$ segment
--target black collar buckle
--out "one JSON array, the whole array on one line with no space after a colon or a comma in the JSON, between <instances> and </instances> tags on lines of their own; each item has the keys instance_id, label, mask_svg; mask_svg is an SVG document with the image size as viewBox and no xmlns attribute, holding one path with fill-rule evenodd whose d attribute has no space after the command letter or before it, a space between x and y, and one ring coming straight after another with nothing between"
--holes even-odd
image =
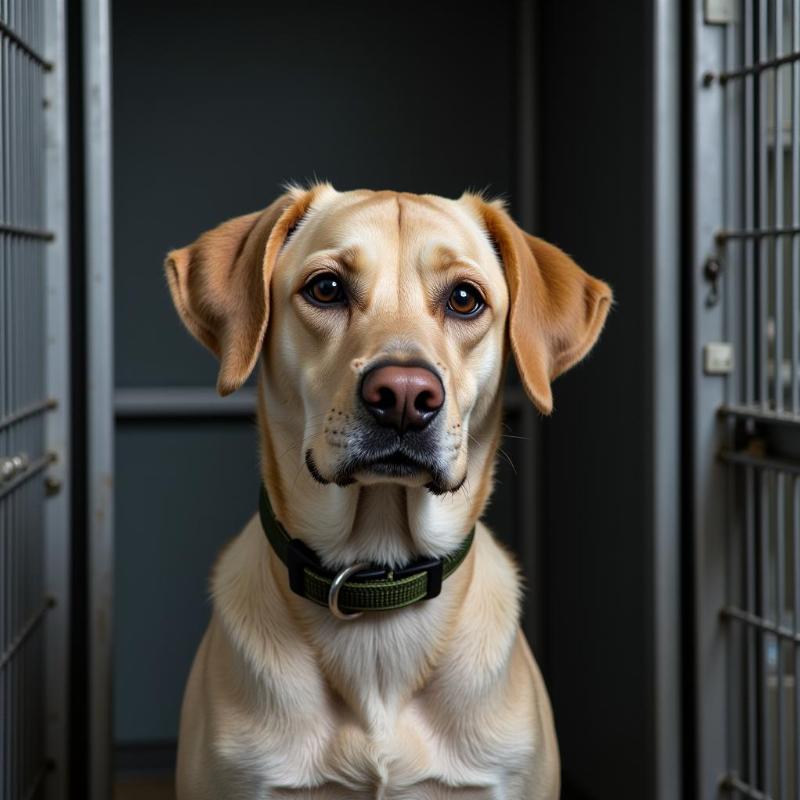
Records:
<instances>
[{"instance_id":1,"label":"black collar buckle","mask_svg":"<svg viewBox=\"0 0 800 800\"><path fill-rule=\"evenodd\" d=\"M333 579L337 573L323 567L317 555L302 540L295 538L288 542L286 565L288 569L289 585L292 591L302 597L307 598L304 569L308 568L321 575ZM371 569L362 570L349 577L348 581L354 582L386 579L389 574L386 568L375 567Z\"/></svg>"},{"instance_id":2,"label":"black collar buckle","mask_svg":"<svg viewBox=\"0 0 800 800\"><path fill-rule=\"evenodd\" d=\"M321 566L316 554L301 540L295 538L290 540L288 544L286 565L288 569L289 584L292 591L302 597L306 597L305 590L304 568L308 567L316 571L321 571Z\"/></svg>"},{"instance_id":3,"label":"black collar buckle","mask_svg":"<svg viewBox=\"0 0 800 800\"><path fill-rule=\"evenodd\" d=\"M429 558L418 560L401 569L392 571L395 579L400 579L412 576L421 572L427 572L426 594L425 599L431 599L439 595L441 591L443 579L444 561L440 558Z\"/></svg>"}]
</instances>

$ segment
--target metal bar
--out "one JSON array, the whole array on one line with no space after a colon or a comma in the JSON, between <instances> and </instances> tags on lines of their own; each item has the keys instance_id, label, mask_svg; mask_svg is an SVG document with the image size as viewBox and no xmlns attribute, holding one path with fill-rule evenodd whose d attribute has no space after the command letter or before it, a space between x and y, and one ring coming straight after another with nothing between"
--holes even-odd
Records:
<instances>
[{"instance_id":1,"label":"metal bar","mask_svg":"<svg viewBox=\"0 0 800 800\"><path fill-rule=\"evenodd\" d=\"M745 358L744 379L744 395L745 403L753 403L755 398L755 356L752 335L754 328L754 311L752 299L755 295L754 290L754 266L756 258L756 243L751 237L742 237L744 241L744 273L743 277L744 289L744 313L743 350ZM756 134L755 107L756 82L755 75L747 75L745 82L744 113L744 222L745 230L753 230L755 226L755 165L754 161ZM743 42L744 60L750 63L753 59L754 33L753 26L753 0L746 0L744 10ZM723 244L726 240L718 236L717 241Z\"/></svg>"},{"instance_id":2,"label":"metal bar","mask_svg":"<svg viewBox=\"0 0 800 800\"><path fill-rule=\"evenodd\" d=\"M761 784L765 792L769 794L771 789L770 761L771 747L769 701L769 642L765 628L762 624L758 627L759 661L759 753L761 768ZM760 612L759 619L766 621L765 617L768 607L769 554L768 531L769 527L768 474L761 470L757 476L759 499L759 523L757 532L759 564L758 586L759 590L758 605Z\"/></svg>"},{"instance_id":3,"label":"metal bar","mask_svg":"<svg viewBox=\"0 0 800 800\"><path fill-rule=\"evenodd\" d=\"M723 461L740 465L753 467L765 471L769 470L780 471L790 474L796 475L800 475L800 462L791 460L771 457L759 456L745 451L741 451L724 448L719 451L718 456Z\"/></svg>"},{"instance_id":4,"label":"metal bar","mask_svg":"<svg viewBox=\"0 0 800 800\"><path fill-rule=\"evenodd\" d=\"M693 644L693 747L686 751L695 765L695 781L677 794L708 799L718 795L720 777L730 769L727 734L729 718L728 652L717 612L726 602L726 548L729 540L725 529L727 472L717 461L710 443L718 441L720 425L713 412L725 401L725 381L704 374L701 343L724 340L724 304L707 305L708 287L699 268L690 287L692 344L686 355L688 362L685 377L691 391L691 412L686 420L691 428L692 450L689 468L692 480L682 482L692 496L690 525L695 534L685 541L692 551L692 586L696 597ZM722 28L705 24L700 1L690 4L662 3L693 12L693 37L685 46L693 56L694 102L689 112L692 129L693 172L689 188L694 212L689 220L692 264L700 267L714 249L713 231L729 229L734 222L725 219L726 203L725 156L726 93L702 89L704 70L724 70L726 36Z\"/></svg>"},{"instance_id":5,"label":"metal bar","mask_svg":"<svg viewBox=\"0 0 800 800\"><path fill-rule=\"evenodd\" d=\"M728 417L746 420L752 420L756 422L785 426L800 427L800 417L788 411L777 412L756 407L752 407L731 405L721 405L717 411L717 414L722 417Z\"/></svg>"},{"instance_id":6,"label":"metal bar","mask_svg":"<svg viewBox=\"0 0 800 800\"><path fill-rule=\"evenodd\" d=\"M66 0L45 0L39 10L45 21L43 47L59 68L40 76L46 101L41 117L44 178L46 189L39 224L54 231L54 241L44 249L44 316L46 327L41 329L46 367L44 394L58 398L58 407L45 416L45 439L49 450L58 456L47 475L52 485L61 489L49 497L44 507L44 592L57 600L44 629L46 658L44 668L41 716L46 722L43 739L46 746L46 754L54 769L47 783L47 800L65 800L69 797L70 761L68 756L69 728L69 689L63 665L68 662L70 641L71 499L69 444L70 440L70 286L68 221L67 88L67 70L60 67L66 62ZM75 713L82 715L86 709L75 707Z\"/></svg>"},{"instance_id":7,"label":"metal bar","mask_svg":"<svg viewBox=\"0 0 800 800\"><path fill-rule=\"evenodd\" d=\"M779 413L783 406L783 350L782 346L783 330L783 243L780 237L774 237L773 268L773 313L774 327L773 350L773 377L774 409ZM781 229L784 225L784 159L783 136L783 85L781 68L777 66L774 75L774 138L773 157L774 173L773 221L775 229ZM780 2L775 10L775 39L776 55L780 55L783 43L783 6ZM779 790L778 797L782 800L782 794Z\"/></svg>"},{"instance_id":8,"label":"metal bar","mask_svg":"<svg viewBox=\"0 0 800 800\"><path fill-rule=\"evenodd\" d=\"M761 61L735 70L723 71L716 73L709 71L704 74L704 84L709 85L715 81L722 85L732 80L753 75L759 75L768 70L796 62L800 59L800 53L796 52L791 52L784 55Z\"/></svg>"},{"instance_id":9,"label":"metal bar","mask_svg":"<svg viewBox=\"0 0 800 800\"><path fill-rule=\"evenodd\" d=\"M113 536L114 499L113 330L113 219L111 109L111 45L109 0L83 0L84 44L84 103L86 146L85 171L86 197L86 266L93 280L87 281L87 420L87 473L89 516L89 596L90 600L89 727L92 732L89 750L90 769L89 800L105 800L111 796L112 690L114 541Z\"/></svg>"},{"instance_id":10,"label":"metal bar","mask_svg":"<svg viewBox=\"0 0 800 800\"><path fill-rule=\"evenodd\" d=\"M19 106L21 93L18 52L12 42L9 70L11 89L10 147L12 158L10 174L11 216L12 221L20 221L20 161L21 139ZM12 368L12 379L10 387L11 408L20 406L20 352L24 344L20 322L20 288L22 273L18 268L22 255L19 241L9 241L11 253L10 267L12 314L11 320L12 340L11 352ZM19 499L15 494L5 502L10 506L11 518L9 536L11 559L11 601L10 630L15 635L25 620L20 602L20 582L24 579L19 566L22 523ZM9 670L12 727L10 732L10 795L16 797L20 792L20 744L19 731L21 715L19 679L20 675L19 664L14 662ZM18 446L25 445L16 431L12 431L12 442ZM16 22L16 13L11 23Z\"/></svg>"},{"instance_id":11,"label":"metal bar","mask_svg":"<svg viewBox=\"0 0 800 800\"><path fill-rule=\"evenodd\" d=\"M756 614L731 606L727 606L720 610L720 617L738 621L754 628L761 632L768 633L786 641L791 642L796 645L800 645L800 634L785 626L776 624L760 615Z\"/></svg>"},{"instance_id":12,"label":"metal bar","mask_svg":"<svg viewBox=\"0 0 800 800\"><path fill-rule=\"evenodd\" d=\"M741 116L741 106L745 84L733 84L724 91L723 151L724 155L723 176L724 228L740 229L748 225L743 218L743 210L738 189L742 182L741 143L742 132L737 124ZM735 332L741 328L735 294L737 278L742 279L742 274L730 274L722 282L721 302L723 341L734 342ZM737 403L741 397L740 378L741 367L737 359L733 359L730 371L724 381L725 403ZM736 34L738 26L726 25L725 30L725 65L729 70L737 64ZM728 265L736 264L735 273L741 273L743 268L742 258L748 241L734 241L726 246L726 261ZM731 737L735 736L736 732L731 725ZM734 343L734 352L738 352L738 343Z\"/></svg>"},{"instance_id":13,"label":"metal bar","mask_svg":"<svg viewBox=\"0 0 800 800\"><path fill-rule=\"evenodd\" d=\"M53 410L58 406L58 402L54 399L50 398L39 402L32 404L10 414L0 418L0 430L8 427L32 416Z\"/></svg>"},{"instance_id":14,"label":"metal bar","mask_svg":"<svg viewBox=\"0 0 800 800\"><path fill-rule=\"evenodd\" d=\"M794 608L793 619L793 632L800 640L800 480L795 477L792 481L793 492L792 513L793 571ZM794 657L794 790L794 800L800 800L800 651L795 650Z\"/></svg>"},{"instance_id":15,"label":"metal bar","mask_svg":"<svg viewBox=\"0 0 800 800\"><path fill-rule=\"evenodd\" d=\"M0 499L2 499L36 475L46 469L55 460L55 456L51 452L32 462L22 473L21 473L11 480L0 485Z\"/></svg>"},{"instance_id":16,"label":"metal bar","mask_svg":"<svg viewBox=\"0 0 800 800\"><path fill-rule=\"evenodd\" d=\"M48 598L41 605L38 609L27 621L23 626L7 648L0 655L0 671L6 666L25 641L43 620L45 615L49 609L53 607L53 601Z\"/></svg>"},{"instance_id":17,"label":"metal bar","mask_svg":"<svg viewBox=\"0 0 800 800\"><path fill-rule=\"evenodd\" d=\"M751 800L773 800L772 796L760 791L749 784L742 781L735 774L729 774L723 778L720 785L723 789L735 791L747 798Z\"/></svg>"},{"instance_id":18,"label":"metal bar","mask_svg":"<svg viewBox=\"0 0 800 800\"><path fill-rule=\"evenodd\" d=\"M791 239L791 264L790 268L791 282L790 323L790 350L789 355L791 360L790 379L790 410L796 415L800 409L798 402L798 370L800 327L798 323L800 312L800 241L796 238ZM795 61L792 66L792 87L791 158L792 164L791 183L792 227L800 227L800 62ZM792 51L800 51L800 0L792 0Z\"/></svg>"},{"instance_id":19,"label":"metal bar","mask_svg":"<svg viewBox=\"0 0 800 800\"><path fill-rule=\"evenodd\" d=\"M29 322L31 314L30 280L33 266L31 254L30 240L21 240L18 244L21 260L19 313L21 339L20 358L19 403L29 403L30 363L42 357L33 349ZM27 482L16 492L20 510L19 563L20 588L19 605L21 619L26 620L29 614L28 599L29 589L36 581L36 565L31 563L33 540L38 534L32 518L30 499L31 482ZM30 656L34 641L31 635L26 646L18 650L12 666L18 673L19 722L17 736L19 751L19 780L18 790L21 795L26 787L29 755L29 731L32 721L29 716L29 683L32 666ZM19 71L20 101L20 221L26 225L30 224L29 210L30 182L30 127L29 106L30 90L26 60L18 49L17 56ZM30 425L25 424L18 431L22 444L27 452L31 452ZM21 7L20 29L26 37L25 20L27 3Z\"/></svg>"},{"instance_id":20,"label":"metal bar","mask_svg":"<svg viewBox=\"0 0 800 800\"><path fill-rule=\"evenodd\" d=\"M740 698L746 697L746 684L747 674L742 675L741 660L737 651L737 643L746 641L748 632L746 628L734 632L726 631L726 647L725 700L729 722L725 730L725 738L727 746L725 758L726 766L741 767L737 755L746 753L749 742L746 737L749 729L745 724L745 715L748 709L745 703L740 702ZM742 548L735 547L735 539L738 538L739 527L736 523L736 508L727 506L724 510L723 528L727 533L725 560L728 579L725 593L730 597L736 593L736 576L742 574L744 569ZM738 468L733 465L727 465L725 497L733 497L742 477ZM743 589L734 604L747 608L747 599ZM742 760L741 768L746 769Z\"/></svg>"},{"instance_id":21,"label":"metal bar","mask_svg":"<svg viewBox=\"0 0 800 800\"><path fill-rule=\"evenodd\" d=\"M0 190L3 218L10 214L10 128L9 121L10 97L10 42L0 36L0 81L2 85L2 105L0 109L0 126L2 130L2 164L3 178ZM4 341L1 356L3 363L3 379L0 383L0 413L11 407L9 400L12 368L10 353L10 342L12 331L9 309L10 299L10 242L8 237L2 237L3 281L0 287L0 302ZM0 640L4 643L10 639L10 620L12 600L10 588L11 558L11 518L9 505L5 503L0 509L0 553L3 562L2 583L2 614L0 618ZM0 699L2 706L0 717L0 748L2 755L2 768L0 772L0 793L7 797L10 791L11 767L10 744L12 720L12 701L9 675L4 672L0 674ZM11 433L0 432L4 445L9 446Z\"/></svg>"},{"instance_id":22,"label":"metal bar","mask_svg":"<svg viewBox=\"0 0 800 800\"><path fill-rule=\"evenodd\" d=\"M40 66L49 72L54 66L25 41L10 27L0 20L0 33L13 43L29 57Z\"/></svg>"},{"instance_id":23,"label":"metal bar","mask_svg":"<svg viewBox=\"0 0 800 800\"><path fill-rule=\"evenodd\" d=\"M765 239L761 237L759 241L757 263L757 312L756 316L757 348L757 400L762 408L768 408L767 364L768 358L767 319L768 311L767 307L768 265L769 254ZM757 231L763 231L771 229L768 206L768 134L766 125L768 110L768 73L762 71L758 76L758 125L757 140L758 162ZM759 10L757 60L768 54L768 9L767 0L760 0L758 6Z\"/></svg>"},{"instance_id":24,"label":"metal bar","mask_svg":"<svg viewBox=\"0 0 800 800\"><path fill-rule=\"evenodd\" d=\"M683 769L681 739L683 708L674 698L681 696L682 643L680 621L681 551L680 547L681 465L678 443L681 426L681 287L680 281L682 257L681 188L682 63L681 10L679 3L653 3L650 26L653 44L650 58L653 96L650 107L651 144L648 159L652 197L650 213L651 247L648 259L652 266L646 301L650 319L647 327L648 349L653 355L647 388L652 446L648 469L651 475L650 519L651 543L645 568L651 577L649 624L652 634L650 666L653 720L648 737L654 746L654 788L647 794L654 800L666 800L682 795Z\"/></svg>"},{"instance_id":25,"label":"metal bar","mask_svg":"<svg viewBox=\"0 0 800 800\"><path fill-rule=\"evenodd\" d=\"M25 361L29 358L25 325L24 284L27 269L25 248L21 239L13 243L16 253L15 296L16 331L14 352L16 357L15 405L24 404ZM24 103L25 89L21 54L18 48L13 47L14 59L15 110L13 120L15 124L15 157L16 175L15 190L16 220L24 222L25 177L24 173L25 157ZM27 519L22 487L22 483L11 501L14 505L16 518L14 526L16 568L15 573L15 629L19 630L25 622L24 585L32 576L25 574L25 545L27 537ZM23 769L23 732L25 715L24 700L24 670L20 658L11 662L10 668L14 683L16 729L14 739L14 795L21 795L24 778ZM20 447L27 446L26 431L15 431ZM22 11L20 3L17 7L18 21Z\"/></svg>"},{"instance_id":26,"label":"metal bar","mask_svg":"<svg viewBox=\"0 0 800 800\"><path fill-rule=\"evenodd\" d=\"M774 509L773 514L775 537L775 617L778 630L783 629L784 573L785 564L784 551L784 510L784 481L786 476L777 472L774 477ZM781 800L785 797L786 777L786 764L785 760L787 735L786 734L787 715L784 707L783 650L784 638L777 636L777 697L776 702L777 754L777 797Z\"/></svg>"},{"instance_id":27,"label":"metal bar","mask_svg":"<svg viewBox=\"0 0 800 800\"><path fill-rule=\"evenodd\" d=\"M9 223L0 223L0 233L23 238L39 240L50 242L54 240L54 235L51 231L17 225Z\"/></svg>"},{"instance_id":28,"label":"metal bar","mask_svg":"<svg viewBox=\"0 0 800 800\"><path fill-rule=\"evenodd\" d=\"M744 632L746 649L745 662L747 673L746 703L747 737L747 778L751 783L757 780L758 765L756 728L757 722L757 694L756 637L755 632L749 625ZM747 613L754 613L757 605L757 587L755 533L756 521L755 498L755 479L753 467L745 467L745 489L744 507L745 521L745 609Z\"/></svg>"},{"instance_id":29,"label":"metal bar","mask_svg":"<svg viewBox=\"0 0 800 800\"><path fill-rule=\"evenodd\" d=\"M201 388L165 388L135 388L117 389L114 396L114 408L117 419L173 417L225 417L238 416L251 417L256 412L257 394L254 388L244 387L235 394L225 398L220 397L213 389Z\"/></svg>"},{"instance_id":30,"label":"metal bar","mask_svg":"<svg viewBox=\"0 0 800 800\"><path fill-rule=\"evenodd\" d=\"M800 232L800 226L793 226L773 226L740 230L730 230L724 229L720 230L715 233L715 239L718 243L723 244L728 241L735 240L759 239L776 237L791 236L797 236Z\"/></svg>"}]
</instances>

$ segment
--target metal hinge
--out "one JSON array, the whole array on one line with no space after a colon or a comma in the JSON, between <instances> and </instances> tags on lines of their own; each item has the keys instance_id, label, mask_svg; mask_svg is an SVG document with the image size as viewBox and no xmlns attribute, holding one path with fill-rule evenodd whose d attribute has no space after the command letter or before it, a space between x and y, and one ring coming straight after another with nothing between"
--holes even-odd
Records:
<instances>
[{"instance_id":1,"label":"metal hinge","mask_svg":"<svg viewBox=\"0 0 800 800\"><path fill-rule=\"evenodd\" d=\"M707 259L703 266L703 276L709 286L709 290L707 295L705 304L707 308L712 308L719 302L720 298L719 284L724 272L722 261L718 258L712 256Z\"/></svg>"}]
</instances>

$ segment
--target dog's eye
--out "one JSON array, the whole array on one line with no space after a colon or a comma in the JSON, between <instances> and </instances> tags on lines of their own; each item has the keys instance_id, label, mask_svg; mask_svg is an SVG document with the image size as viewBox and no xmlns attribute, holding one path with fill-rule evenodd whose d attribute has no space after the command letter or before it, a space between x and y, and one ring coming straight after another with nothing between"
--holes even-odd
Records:
<instances>
[{"instance_id":1,"label":"dog's eye","mask_svg":"<svg viewBox=\"0 0 800 800\"><path fill-rule=\"evenodd\" d=\"M447 307L449 311L460 316L471 316L477 314L483 307L485 303L483 297L475 287L468 283L459 283L452 291L449 297Z\"/></svg>"},{"instance_id":2,"label":"dog's eye","mask_svg":"<svg viewBox=\"0 0 800 800\"><path fill-rule=\"evenodd\" d=\"M303 288L304 293L312 302L322 305L343 304L346 299L342 281L338 276L332 273L324 273L313 277Z\"/></svg>"}]
</instances>

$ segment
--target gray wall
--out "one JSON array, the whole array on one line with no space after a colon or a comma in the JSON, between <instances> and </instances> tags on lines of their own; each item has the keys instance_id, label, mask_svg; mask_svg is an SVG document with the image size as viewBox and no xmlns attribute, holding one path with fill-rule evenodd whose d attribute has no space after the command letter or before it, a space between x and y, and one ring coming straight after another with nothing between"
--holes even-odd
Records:
<instances>
[{"instance_id":1,"label":"gray wall","mask_svg":"<svg viewBox=\"0 0 800 800\"><path fill-rule=\"evenodd\" d=\"M215 361L183 330L171 305L161 269L164 254L227 217L266 206L285 180L325 177L339 188L394 188L456 196L466 187L488 187L491 192L511 194L514 171L514 5L507 2L468 12L461 3L405 3L397 14L377 13L371 2L282 4L177 2L163 3L115 0L113 21L115 166L115 346L117 387L213 387ZM174 740L181 694L193 653L208 617L207 576L215 554L255 510L258 476L253 421L245 419L121 420L117 421L115 675L115 737L120 745ZM493 514L501 531L514 530L514 474L504 461Z\"/></svg>"},{"instance_id":2,"label":"gray wall","mask_svg":"<svg viewBox=\"0 0 800 800\"><path fill-rule=\"evenodd\" d=\"M652 173L650 1L607 4L560 0L543 4L541 23L542 179L540 196L542 234L572 254L587 270L611 283L616 300L598 347L582 365L554 383L555 414L544 423L543 488L548 576L548 673L560 743L566 796L592 798L653 798L653 648L655 633L652 622L652 441L650 388L652 353L648 337L652 315Z\"/></svg>"}]
</instances>

